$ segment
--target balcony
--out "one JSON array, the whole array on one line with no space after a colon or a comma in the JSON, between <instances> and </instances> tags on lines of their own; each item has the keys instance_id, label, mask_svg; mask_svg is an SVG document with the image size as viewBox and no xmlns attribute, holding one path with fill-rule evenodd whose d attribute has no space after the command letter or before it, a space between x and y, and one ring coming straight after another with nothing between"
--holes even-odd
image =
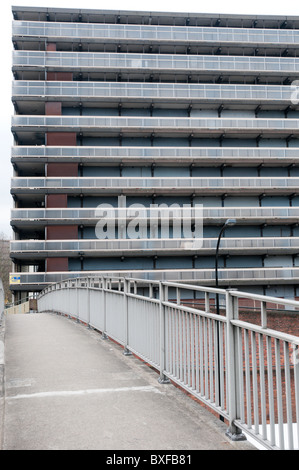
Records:
<instances>
[{"instance_id":1,"label":"balcony","mask_svg":"<svg viewBox=\"0 0 299 470\"><path fill-rule=\"evenodd\" d=\"M234 138L246 137L255 138L259 136L267 137L286 138L294 136L295 138L299 136L299 119L257 118L189 118L124 117L48 116L32 116L14 115L12 119L12 131L16 137L28 145L32 142L38 145L37 134L43 135L48 132L71 132L80 133L84 136L109 136L116 137L120 135L134 137L149 137L153 135L163 137L177 137L190 138L219 137L224 136Z\"/></svg>"},{"instance_id":2,"label":"balcony","mask_svg":"<svg viewBox=\"0 0 299 470\"><path fill-rule=\"evenodd\" d=\"M38 195L53 194L58 191L64 194L83 195L119 195L123 194L130 195L150 195L157 194L161 195L165 194L176 195L220 195L224 194L235 195L289 195L298 193L299 177L284 177L280 178L274 177L225 177L221 178L215 177L203 177L181 178L167 177L161 178L155 177L151 178L143 177L145 178L133 177L129 178L123 177L100 177L96 178L90 177L80 177L76 178L68 177L63 177L59 178L53 177L46 178L32 177L14 177L11 182L11 194L16 195Z\"/></svg>"},{"instance_id":3,"label":"balcony","mask_svg":"<svg viewBox=\"0 0 299 470\"><path fill-rule=\"evenodd\" d=\"M293 224L298 223L299 215L299 207L219 207L203 207L203 222L207 225L218 225L222 224L229 218L236 218L239 225L269 224L269 225L282 224ZM95 226L99 218L96 209L77 208L70 209L11 209L11 224L18 228L29 228L42 227L46 225L53 225L82 224L85 226ZM129 220L128 216L125 220ZM148 211L146 215L148 218Z\"/></svg>"},{"instance_id":4,"label":"balcony","mask_svg":"<svg viewBox=\"0 0 299 470\"><path fill-rule=\"evenodd\" d=\"M79 102L86 106L104 106L108 103L117 106L120 102L124 105L138 105L138 103L147 103L151 105L174 104L179 107L183 105L187 108L191 103L194 109L202 104L227 105L238 107L242 106L242 109L254 109L259 105L271 105L271 109L281 109L288 106L295 88L291 86L265 85L204 84L166 83L94 82L61 82L27 81L18 80L13 82L12 91L12 99L17 105L22 114L32 114L28 111L32 105L36 108L39 103L41 109L44 102L58 99L66 106L74 105L78 106Z\"/></svg>"},{"instance_id":5,"label":"balcony","mask_svg":"<svg viewBox=\"0 0 299 470\"><path fill-rule=\"evenodd\" d=\"M195 13L163 12L129 11L123 10L119 11L105 10L77 9L65 8L27 7L13 6L12 10L15 19L24 21L71 22L83 23L128 24L156 25L197 26L206 26L211 27L211 24L219 23L221 27L232 26L230 27L247 28L258 27L274 29L286 28L299 29L299 23L298 16L267 15L209 14L203 13L199 15Z\"/></svg>"},{"instance_id":6,"label":"balcony","mask_svg":"<svg viewBox=\"0 0 299 470\"><path fill-rule=\"evenodd\" d=\"M13 146L11 153L11 161L21 168L26 167L34 168L34 165L52 162L76 162L86 164L114 164L150 166L154 163L162 166L182 166L186 165L203 166L220 165L224 163L240 167L244 166L248 167L257 165L278 166L283 167L299 163L299 154L297 148L265 147L181 147L96 147L81 146L71 147L35 146Z\"/></svg>"},{"instance_id":7,"label":"balcony","mask_svg":"<svg viewBox=\"0 0 299 470\"><path fill-rule=\"evenodd\" d=\"M44 272L35 273L21 272L12 274L20 277L19 281L10 286L12 290L41 290L47 285L51 283L83 276L93 276L109 274L114 276L129 277L140 279L145 279L156 280L191 283L198 283L213 286L215 285L215 269L191 269L181 270L172 269L170 270L158 270L104 271L75 271L43 273ZM299 267L282 267L280 268L251 268L237 269L233 268L219 269L219 281L221 286L241 285L271 285L298 284L299 280Z\"/></svg>"},{"instance_id":8,"label":"balcony","mask_svg":"<svg viewBox=\"0 0 299 470\"><path fill-rule=\"evenodd\" d=\"M66 23L34 21L14 21L12 28L13 41L20 46L23 42L34 41L43 45L45 38L50 42L55 42L59 44L80 42L84 48L84 44L110 43L117 44L133 44L169 46L173 44L190 46L194 45L203 46L223 47L232 45L247 48L259 47L276 49L299 47L299 31L293 30L238 28L198 27L142 25L75 23Z\"/></svg>"},{"instance_id":9,"label":"balcony","mask_svg":"<svg viewBox=\"0 0 299 470\"><path fill-rule=\"evenodd\" d=\"M78 257L83 254L86 257L95 257L144 256L167 256L171 255L178 256L185 256L196 253L199 256L215 255L217 240L216 238L208 238L198 239L192 238L170 239L154 238L146 239L142 239L80 240L62 240L58 241L28 240L15 240L11 242L11 256L17 259L36 259L61 256L74 257ZM263 237L253 238L224 238L221 244L220 255L276 255L297 254L299 250L299 237Z\"/></svg>"},{"instance_id":10,"label":"balcony","mask_svg":"<svg viewBox=\"0 0 299 470\"><path fill-rule=\"evenodd\" d=\"M61 71L97 73L136 73L142 76L155 73L173 74L178 73L185 75L191 74L202 75L248 76L279 77L291 77L298 78L299 66L299 58L295 57L227 56L203 55L196 55L190 56L186 55L150 54L102 53L52 52L15 50L13 54L13 61L12 66L13 72L30 71L38 72L51 71ZM34 79L39 78L34 75Z\"/></svg>"}]
</instances>

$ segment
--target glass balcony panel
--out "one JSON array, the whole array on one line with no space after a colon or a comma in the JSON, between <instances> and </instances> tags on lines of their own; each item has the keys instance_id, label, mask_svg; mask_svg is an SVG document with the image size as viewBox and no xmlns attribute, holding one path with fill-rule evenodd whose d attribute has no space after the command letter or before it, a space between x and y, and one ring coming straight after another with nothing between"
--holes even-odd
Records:
<instances>
[{"instance_id":1,"label":"glass balcony panel","mask_svg":"<svg viewBox=\"0 0 299 470\"><path fill-rule=\"evenodd\" d=\"M47 128L52 126L55 127L59 126L69 128L74 127L99 128L119 127L138 128L142 127L144 129L153 127L162 129L169 127L175 129L179 128L186 129L190 128L199 129L217 130L223 128L241 130L245 131L251 129L284 130L299 129L299 119L276 119L254 118L250 119L244 118L240 119L220 118L146 118L124 117L111 117L107 118L101 117L88 117L82 116L78 117L60 116L32 116L16 115L12 117L12 125L17 127L26 126L30 127L39 126L41 131L43 126Z\"/></svg>"},{"instance_id":2,"label":"glass balcony panel","mask_svg":"<svg viewBox=\"0 0 299 470\"><path fill-rule=\"evenodd\" d=\"M75 24L58 23L52 24L47 22L13 21L13 35L25 36L45 36L90 38L88 37L99 38L149 40L203 41L218 42L216 41L226 42L253 43L284 44L299 43L299 33L295 30L267 30L239 28L184 27L162 26L151 25L149 26L132 25L86 24Z\"/></svg>"},{"instance_id":3,"label":"glass balcony panel","mask_svg":"<svg viewBox=\"0 0 299 470\"><path fill-rule=\"evenodd\" d=\"M255 73L262 72L298 72L299 68L299 58L274 57L208 56L197 56L161 55L109 53L111 54L101 53L49 52L37 51L39 52L15 50L13 53L13 65L15 68L26 65L30 66L57 67L73 70L79 67L102 68L113 67L135 69L171 69L194 70L197 72L200 70L239 71L239 72L250 71Z\"/></svg>"}]
</instances>

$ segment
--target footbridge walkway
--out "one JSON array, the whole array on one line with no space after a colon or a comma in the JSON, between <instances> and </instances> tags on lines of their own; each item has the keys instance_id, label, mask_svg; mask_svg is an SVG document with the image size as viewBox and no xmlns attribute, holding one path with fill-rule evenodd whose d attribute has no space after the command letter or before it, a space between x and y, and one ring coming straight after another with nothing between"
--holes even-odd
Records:
<instances>
[{"instance_id":1,"label":"footbridge walkway","mask_svg":"<svg viewBox=\"0 0 299 470\"><path fill-rule=\"evenodd\" d=\"M299 302L255 295L242 292L175 283L108 277L72 279L48 286L38 297L38 312L26 314L4 314L1 320L0 343L3 352L0 356L2 379L0 392L1 446L3 450L77 449L178 451L182 454L192 450L298 449L299 397L299 337L271 328L268 319L268 311L278 304L290 310L299 309ZM243 299L250 301L259 314L260 324L241 317Z\"/></svg>"}]
</instances>

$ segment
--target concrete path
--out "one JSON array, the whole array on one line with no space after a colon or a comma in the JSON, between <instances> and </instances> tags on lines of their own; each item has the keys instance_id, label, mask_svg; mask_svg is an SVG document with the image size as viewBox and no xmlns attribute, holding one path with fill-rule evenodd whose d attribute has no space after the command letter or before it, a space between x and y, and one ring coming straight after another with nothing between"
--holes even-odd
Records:
<instances>
[{"instance_id":1,"label":"concrete path","mask_svg":"<svg viewBox=\"0 0 299 470\"><path fill-rule=\"evenodd\" d=\"M124 356L120 347L110 340L103 340L99 333L73 320L53 314L18 314L5 316L5 342L4 389L2 395L2 427L0 431L3 450L200 450L242 450L255 449L246 441L234 443L225 436L226 425L176 387L159 384L157 373L133 356Z\"/></svg>"}]
</instances>

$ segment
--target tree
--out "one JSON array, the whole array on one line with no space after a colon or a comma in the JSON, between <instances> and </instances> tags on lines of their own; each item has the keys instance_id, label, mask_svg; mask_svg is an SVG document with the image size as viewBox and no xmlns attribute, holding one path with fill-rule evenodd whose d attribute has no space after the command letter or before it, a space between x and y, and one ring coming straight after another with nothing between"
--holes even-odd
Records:
<instances>
[{"instance_id":1,"label":"tree","mask_svg":"<svg viewBox=\"0 0 299 470\"><path fill-rule=\"evenodd\" d=\"M6 235L2 232L0 232L0 277L2 280L5 296L5 303L11 302L11 292L9 286L9 274L11 271L10 247L10 242Z\"/></svg>"}]
</instances>

